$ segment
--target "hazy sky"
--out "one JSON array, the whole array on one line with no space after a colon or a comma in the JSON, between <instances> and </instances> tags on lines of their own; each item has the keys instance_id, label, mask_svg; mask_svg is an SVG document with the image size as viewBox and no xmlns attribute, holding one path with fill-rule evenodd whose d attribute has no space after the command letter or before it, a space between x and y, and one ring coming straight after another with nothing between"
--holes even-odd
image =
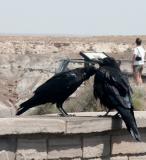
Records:
<instances>
[{"instance_id":1,"label":"hazy sky","mask_svg":"<svg viewBox=\"0 0 146 160\"><path fill-rule=\"evenodd\" d=\"M0 0L0 34L45 34L54 35L58 34L62 35L66 34L73 35L139 35L146 35L146 0Z\"/></svg>"}]
</instances>

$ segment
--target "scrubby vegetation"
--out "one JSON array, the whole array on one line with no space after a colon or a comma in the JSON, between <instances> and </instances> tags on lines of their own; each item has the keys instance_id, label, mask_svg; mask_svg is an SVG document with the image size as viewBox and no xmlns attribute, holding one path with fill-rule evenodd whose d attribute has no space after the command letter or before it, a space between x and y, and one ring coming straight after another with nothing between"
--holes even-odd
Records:
<instances>
[{"instance_id":1,"label":"scrubby vegetation","mask_svg":"<svg viewBox=\"0 0 146 160\"><path fill-rule=\"evenodd\" d=\"M137 86L133 87L133 94L132 98L135 110L145 110L145 90L143 86Z\"/></svg>"}]
</instances>

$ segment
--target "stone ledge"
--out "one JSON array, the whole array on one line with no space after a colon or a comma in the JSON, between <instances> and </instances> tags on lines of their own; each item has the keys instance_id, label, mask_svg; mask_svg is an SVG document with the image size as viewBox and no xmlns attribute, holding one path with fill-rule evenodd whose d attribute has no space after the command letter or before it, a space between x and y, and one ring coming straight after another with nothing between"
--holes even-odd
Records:
<instances>
[{"instance_id":1,"label":"stone ledge","mask_svg":"<svg viewBox=\"0 0 146 160\"><path fill-rule=\"evenodd\" d=\"M0 118L0 135L10 135L15 134L13 135L25 134L48 133L52 134L56 133L71 134L88 133L101 132L113 130L118 130L124 128L125 128L125 124L119 119L111 117L99 117L99 115L103 115L105 113L103 112L89 112L83 113L75 113L76 117L60 117L56 115L49 115L25 117L24 116L20 117L8 118ZM139 128L146 128L146 111L137 111L136 110L135 115L137 122ZM110 115L114 115L116 113L111 111Z\"/></svg>"},{"instance_id":2,"label":"stone ledge","mask_svg":"<svg viewBox=\"0 0 146 160\"><path fill-rule=\"evenodd\" d=\"M47 118L41 118L35 117L37 118L0 118L0 135L10 135L15 134L13 135L25 134L29 134L46 133L64 133L65 131L65 121L64 121L60 119L56 119L52 118L53 119Z\"/></svg>"}]
</instances>

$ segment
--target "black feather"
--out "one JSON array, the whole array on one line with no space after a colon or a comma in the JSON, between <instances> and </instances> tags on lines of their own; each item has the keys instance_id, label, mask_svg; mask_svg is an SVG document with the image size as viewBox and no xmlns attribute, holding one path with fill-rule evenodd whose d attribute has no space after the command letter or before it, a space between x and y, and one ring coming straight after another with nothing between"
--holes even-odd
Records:
<instances>
[{"instance_id":1,"label":"black feather","mask_svg":"<svg viewBox=\"0 0 146 160\"><path fill-rule=\"evenodd\" d=\"M116 109L121 116L126 125L128 130L131 134L136 140L140 140L140 135L137 126L136 121L134 116L132 99L131 96L132 91L127 77L121 71L117 63L113 58L109 57L103 59L101 64L95 75L94 84L94 95L96 99L100 99L101 104L108 108L108 110Z\"/></svg>"},{"instance_id":2,"label":"black feather","mask_svg":"<svg viewBox=\"0 0 146 160\"><path fill-rule=\"evenodd\" d=\"M25 102L20 105L20 109L19 107L16 115L19 115L23 113L30 108L43 104L48 103L56 103L57 107L64 116L68 115L67 114L66 112L62 107L62 106L64 102L72 93L76 91L76 90L82 83L84 81L90 78L90 76L94 75L96 71L96 70L94 67L90 66L88 67L82 68L78 68L57 74L55 75L39 87L35 90L34 95L34 96Z\"/></svg>"}]
</instances>

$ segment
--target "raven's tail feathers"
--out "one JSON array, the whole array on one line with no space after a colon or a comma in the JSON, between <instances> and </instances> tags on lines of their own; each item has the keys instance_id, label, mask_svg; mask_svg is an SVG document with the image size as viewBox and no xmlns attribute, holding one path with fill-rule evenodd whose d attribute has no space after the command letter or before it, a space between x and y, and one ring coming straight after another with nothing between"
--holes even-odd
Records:
<instances>
[{"instance_id":1,"label":"raven's tail feathers","mask_svg":"<svg viewBox=\"0 0 146 160\"><path fill-rule=\"evenodd\" d=\"M38 97L37 96L33 96L33 97L26 101L22 103L18 109L17 108L17 112L16 115L20 115L29 109L37 105L39 105L37 99L38 101Z\"/></svg>"},{"instance_id":2,"label":"raven's tail feathers","mask_svg":"<svg viewBox=\"0 0 146 160\"><path fill-rule=\"evenodd\" d=\"M123 108L119 110L120 115L121 113L122 118L124 121L126 125L128 130L133 138L138 141L141 141L140 133L139 133L138 129L134 115L134 112L133 111L128 109L123 109Z\"/></svg>"},{"instance_id":3,"label":"raven's tail feathers","mask_svg":"<svg viewBox=\"0 0 146 160\"><path fill-rule=\"evenodd\" d=\"M130 133L135 140L140 141L141 141L141 138L139 132L136 131L136 133L133 129L132 131L132 127L130 130Z\"/></svg>"},{"instance_id":4,"label":"raven's tail feathers","mask_svg":"<svg viewBox=\"0 0 146 160\"><path fill-rule=\"evenodd\" d=\"M29 107L23 107L23 105L21 105L17 110L17 111L16 115L20 115L25 112L25 111L29 109Z\"/></svg>"}]
</instances>

